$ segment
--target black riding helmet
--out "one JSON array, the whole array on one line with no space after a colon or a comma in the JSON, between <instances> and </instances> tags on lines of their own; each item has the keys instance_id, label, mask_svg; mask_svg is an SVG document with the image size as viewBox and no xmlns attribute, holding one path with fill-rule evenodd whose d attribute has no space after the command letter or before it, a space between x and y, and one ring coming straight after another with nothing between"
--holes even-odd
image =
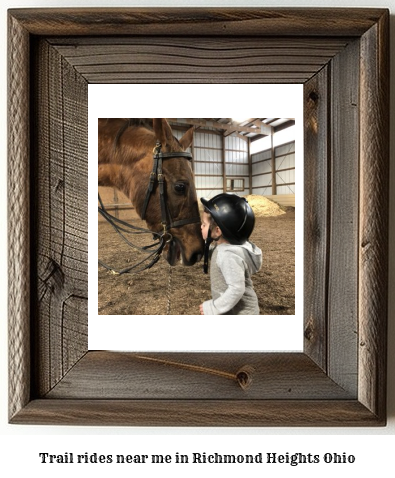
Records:
<instances>
[{"instance_id":1,"label":"black riding helmet","mask_svg":"<svg viewBox=\"0 0 395 478\"><path fill-rule=\"evenodd\" d=\"M201 197L201 202L211 215L218 226L221 230L224 237L231 244L240 245L248 240L254 228L255 218L253 211L247 200L234 194L222 193L208 200Z\"/></svg>"}]
</instances>

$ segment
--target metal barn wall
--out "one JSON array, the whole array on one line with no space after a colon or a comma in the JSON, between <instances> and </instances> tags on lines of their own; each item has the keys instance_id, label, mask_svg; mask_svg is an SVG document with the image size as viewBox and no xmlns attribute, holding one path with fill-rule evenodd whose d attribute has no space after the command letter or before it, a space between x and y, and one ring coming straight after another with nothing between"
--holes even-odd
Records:
<instances>
[{"instance_id":1,"label":"metal barn wall","mask_svg":"<svg viewBox=\"0 0 395 478\"><path fill-rule=\"evenodd\" d=\"M194 133L194 141L193 148L195 181L198 197L212 197L224 191L224 187L233 188L232 191L242 196L250 194L250 186L248 162L248 145L247 141L234 135L224 137L216 131L201 130L197 129ZM178 139L182 136L183 132L172 130ZM224 169L228 183L224 185Z\"/></svg>"},{"instance_id":2,"label":"metal barn wall","mask_svg":"<svg viewBox=\"0 0 395 478\"><path fill-rule=\"evenodd\" d=\"M226 175L228 182L228 191L237 193L242 196L248 195L250 192L250 179L248 159L248 144L246 140L234 135L226 136L225 145L225 165ZM232 181L234 189L233 190L229 189L229 183Z\"/></svg>"},{"instance_id":3,"label":"metal barn wall","mask_svg":"<svg viewBox=\"0 0 395 478\"><path fill-rule=\"evenodd\" d=\"M274 148L274 155L275 175L272 171L272 150L270 149L251 155L252 163L252 193L265 196L278 195L288 195L295 194L295 141L281 145Z\"/></svg>"},{"instance_id":4,"label":"metal barn wall","mask_svg":"<svg viewBox=\"0 0 395 478\"><path fill-rule=\"evenodd\" d=\"M195 182L198 197L211 197L223 191L223 178L222 139L222 135L208 133L197 130L194 135L194 162Z\"/></svg>"}]
</instances>

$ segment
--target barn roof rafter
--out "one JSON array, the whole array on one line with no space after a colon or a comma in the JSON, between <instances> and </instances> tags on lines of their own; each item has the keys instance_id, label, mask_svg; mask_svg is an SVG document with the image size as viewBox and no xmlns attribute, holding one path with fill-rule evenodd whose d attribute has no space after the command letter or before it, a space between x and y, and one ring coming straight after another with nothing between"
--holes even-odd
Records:
<instances>
[{"instance_id":1,"label":"barn roof rafter","mask_svg":"<svg viewBox=\"0 0 395 478\"><path fill-rule=\"evenodd\" d=\"M209 129L216 130L225 136L235 134L244 139L254 141L270 135L294 125L295 121L294 118L250 118L239 120L232 118L169 118L169 122L173 125L193 126L200 129Z\"/></svg>"}]
</instances>

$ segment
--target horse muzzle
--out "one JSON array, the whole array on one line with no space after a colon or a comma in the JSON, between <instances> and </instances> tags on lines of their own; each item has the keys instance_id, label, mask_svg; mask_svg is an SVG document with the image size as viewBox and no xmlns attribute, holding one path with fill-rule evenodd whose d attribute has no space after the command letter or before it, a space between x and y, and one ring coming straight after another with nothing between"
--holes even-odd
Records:
<instances>
[{"instance_id":1,"label":"horse muzzle","mask_svg":"<svg viewBox=\"0 0 395 478\"><path fill-rule=\"evenodd\" d=\"M202 259L202 251L192 251L188 258L179 240L173 237L173 238L164 249L166 261L172 266L176 266L179 262L185 266L191 266Z\"/></svg>"}]
</instances>

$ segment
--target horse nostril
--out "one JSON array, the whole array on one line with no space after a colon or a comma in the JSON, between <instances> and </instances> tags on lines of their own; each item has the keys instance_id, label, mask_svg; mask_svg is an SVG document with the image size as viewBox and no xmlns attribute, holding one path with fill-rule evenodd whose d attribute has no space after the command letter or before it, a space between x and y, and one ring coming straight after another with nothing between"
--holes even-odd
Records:
<instances>
[{"instance_id":1,"label":"horse nostril","mask_svg":"<svg viewBox=\"0 0 395 478\"><path fill-rule=\"evenodd\" d=\"M200 261L202 257L202 254L199 252L195 252L191 254L189 258L184 258L183 263L186 266L193 266L195 263Z\"/></svg>"},{"instance_id":2,"label":"horse nostril","mask_svg":"<svg viewBox=\"0 0 395 478\"><path fill-rule=\"evenodd\" d=\"M190 261L192 265L201 260L203 256L200 252L197 252L193 253L190 259Z\"/></svg>"}]
</instances>

